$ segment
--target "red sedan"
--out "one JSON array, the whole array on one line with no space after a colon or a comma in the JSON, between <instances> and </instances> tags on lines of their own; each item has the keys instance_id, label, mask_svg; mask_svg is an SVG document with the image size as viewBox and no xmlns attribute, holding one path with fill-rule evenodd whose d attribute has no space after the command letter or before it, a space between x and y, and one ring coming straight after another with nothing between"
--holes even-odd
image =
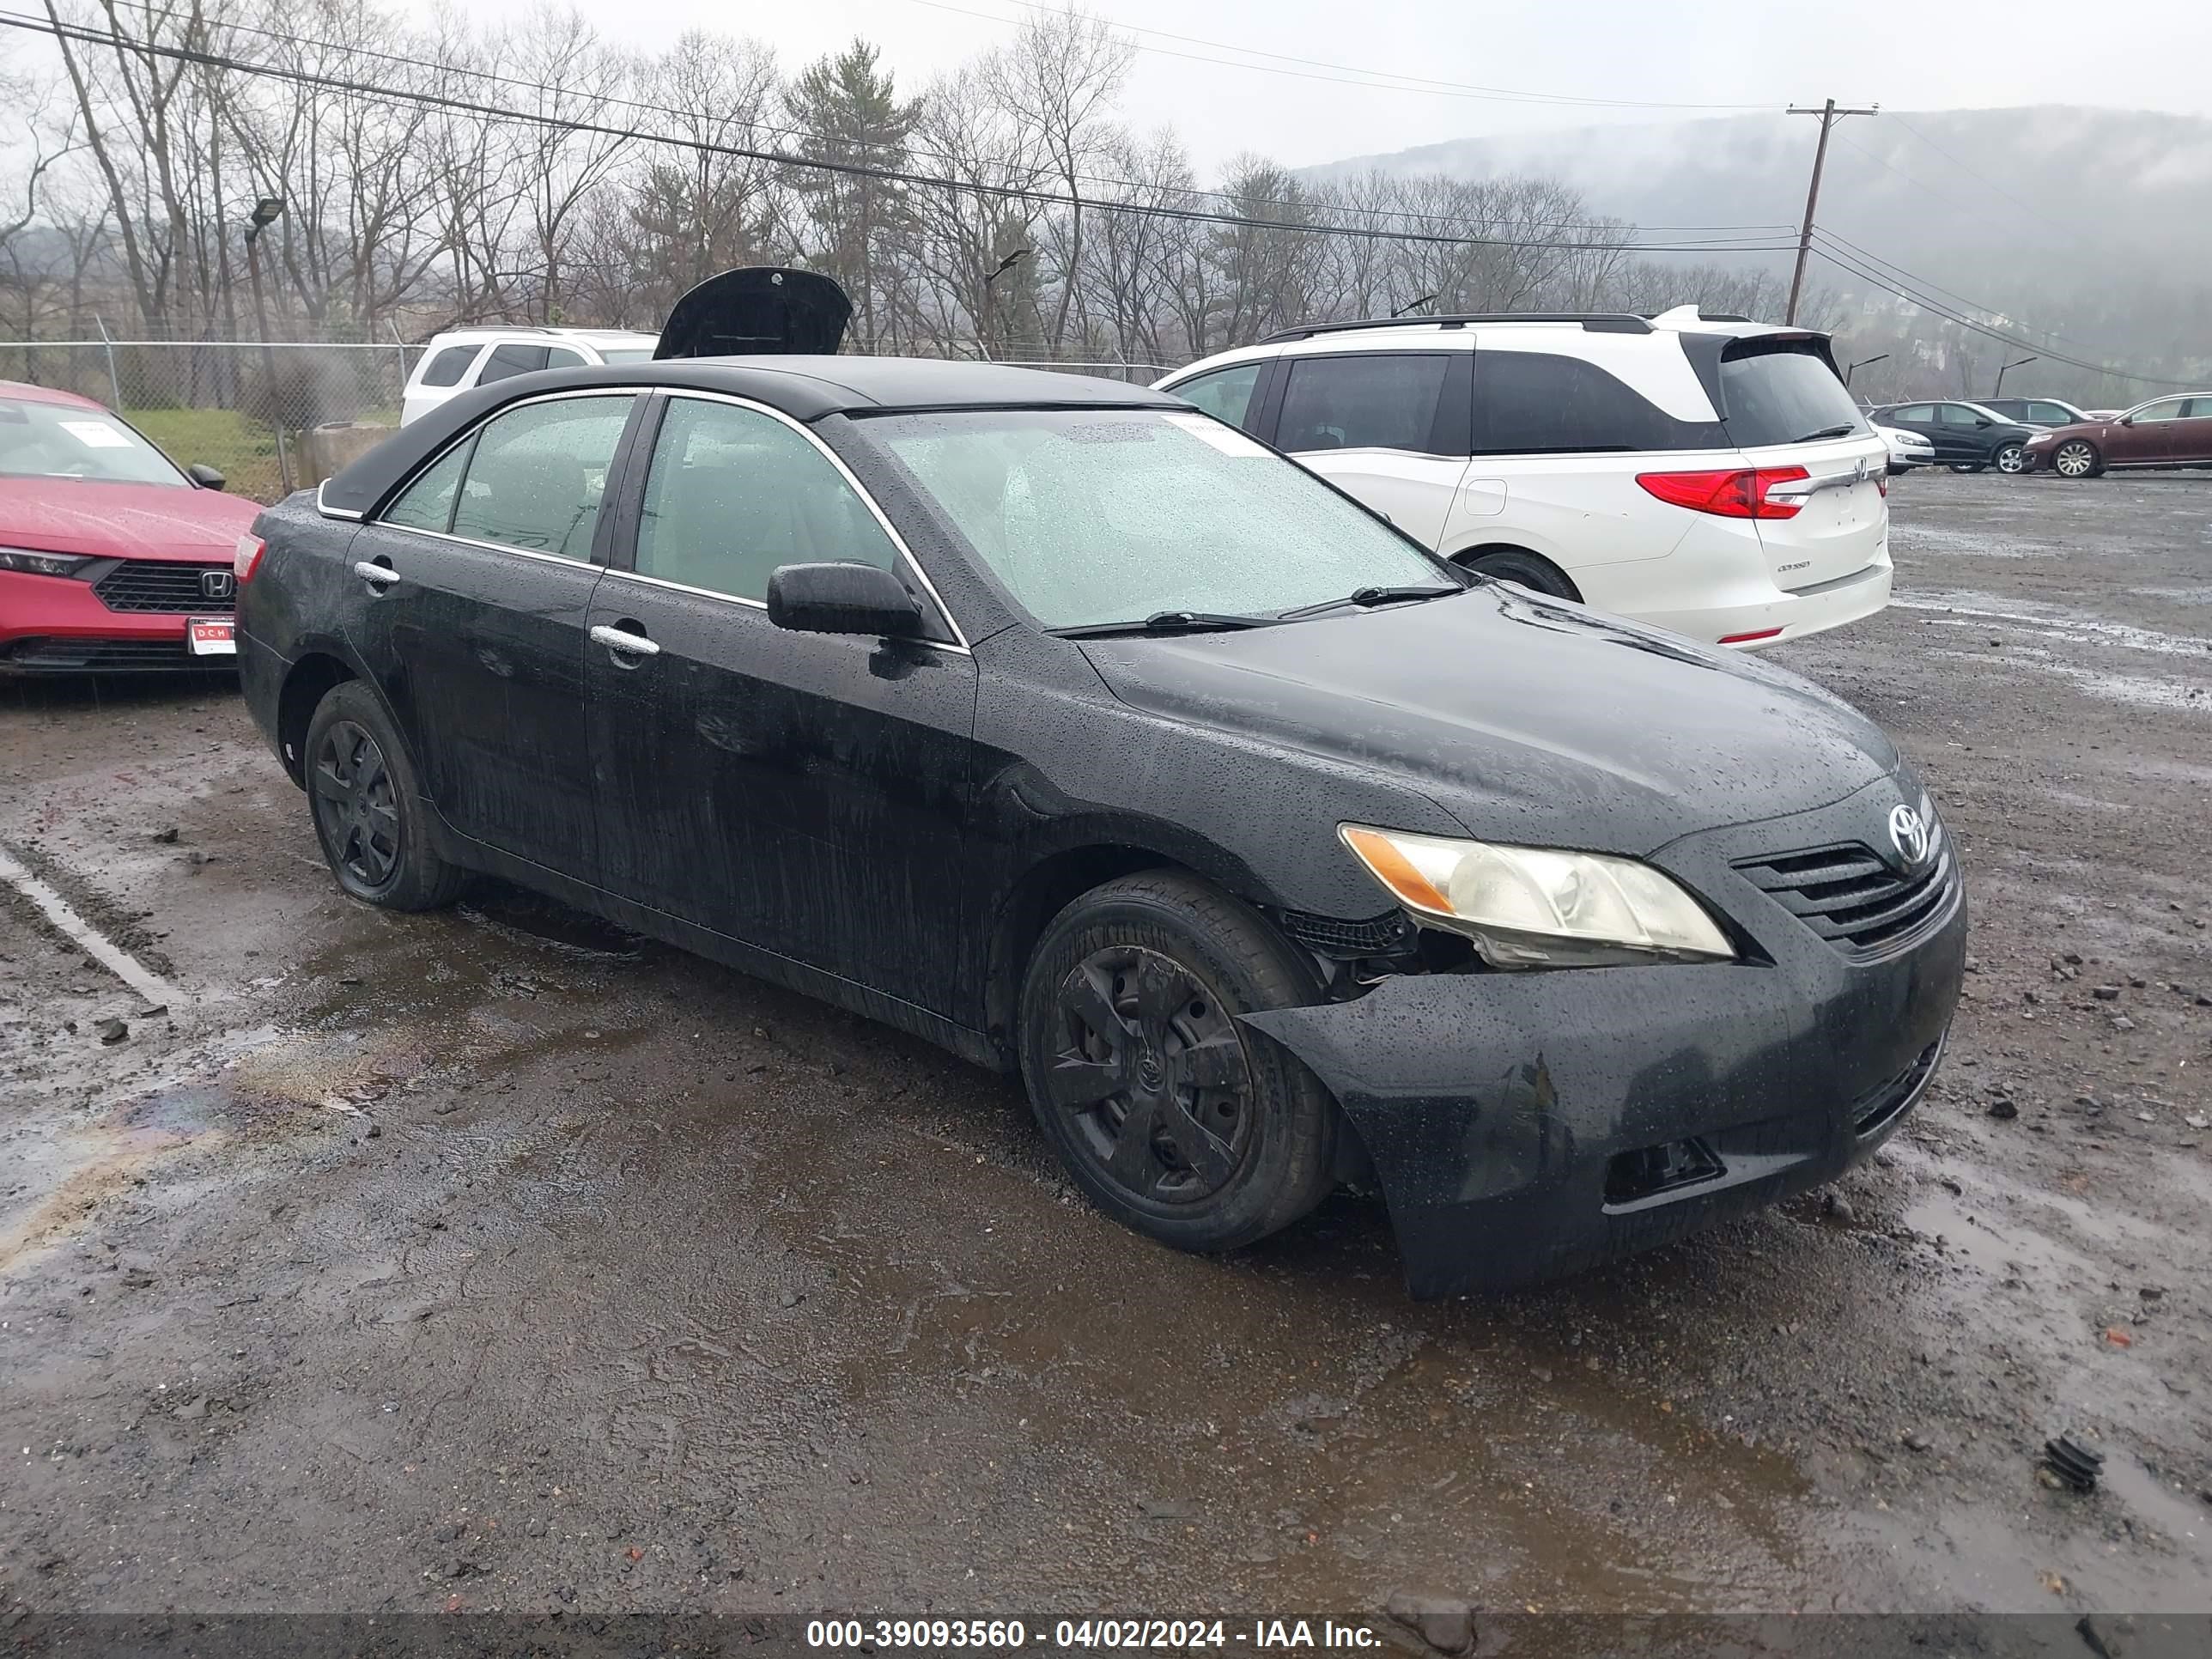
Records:
<instances>
[{"instance_id":1,"label":"red sedan","mask_svg":"<svg viewBox=\"0 0 2212 1659\"><path fill-rule=\"evenodd\" d=\"M235 664L234 553L261 509L254 503L222 494L222 476L205 466L182 471L129 425L99 404L68 392L0 380L0 674L215 669Z\"/></svg>"}]
</instances>

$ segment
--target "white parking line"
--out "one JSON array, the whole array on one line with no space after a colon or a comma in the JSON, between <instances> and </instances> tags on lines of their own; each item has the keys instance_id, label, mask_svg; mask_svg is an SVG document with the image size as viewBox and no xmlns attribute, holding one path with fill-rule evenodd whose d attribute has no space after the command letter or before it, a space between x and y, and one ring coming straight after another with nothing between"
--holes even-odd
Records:
<instances>
[{"instance_id":1,"label":"white parking line","mask_svg":"<svg viewBox=\"0 0 2212 1659\"><path fill-rule=\"evenodd\" d=\"M59 893L19 861L3 847L0 847L0 877L30 901L57 929L152 1005L176 1012L183 1003L178 988L150 970L94 927Z\"/></svg>"}]
</instances>

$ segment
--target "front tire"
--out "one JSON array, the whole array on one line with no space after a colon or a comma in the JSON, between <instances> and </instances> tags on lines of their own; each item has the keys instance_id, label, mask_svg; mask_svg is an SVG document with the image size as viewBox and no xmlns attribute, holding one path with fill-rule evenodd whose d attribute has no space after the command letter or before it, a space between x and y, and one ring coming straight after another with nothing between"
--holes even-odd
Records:
<instances>
[{"instance_id":1,"label":"front tire","mask_svg":"<svg viewBox=\"0 0 2212 1659\"><path fill-rule=\"evenodd\" d=\"M2052 456L2052 467L2060 476L2071 479L2095 477L2104 471L2102 458L2094 445L2085 440L2076 439L2061 444Z\"/></svg>"},{"instance_id":2,"label":"front tire","mask_svg":"<svg viewBox=\"0 0 2212 1659\"><path fill-rule=\"evenodd\" d=\"M2010 442L2000 447L1994 455L1994 464L1997 471L2006 475L2016 475L2027 471L2027 459L2024 444L2018 442Z\"/></svg>"},{"instance_id":3,"label":"front tire","mask_svg":"<svg viewBox=\"0 0 2212 1659\"><path fill-rule=\"evenodd\" d=\"M1565 573L1540 556L1518 549L1505 549L1474 556L1463 556L1456 561L1464 568L1499 581L1515 585L1552 597L1578 602L1582 596Z\"/></svg>"},{"instance_id":4,"label":"front tire","mask_svg":"<svg viewBox=\"0 0 2212 1659\"><path fill-rule=\"evenodd\" d=\"M319 842L339 885L351 896L383 908L408 911L441 908L459 896L465 873L438 856L428 842L416 772L403 742L372 690L361 680L346 680L330 689L309 721L305 744L305 779Z\"/></svg>"},{"instance_id":5,"label":"front tire","mask_svg":"<svg viewBox=\"0 0 2212 1659\"><path fill-rule=\"evenodd\" d=\"M1031 956L1020 1000L1021 1070L1040 1128L1077 1183L1102 1211L1133 1230L1181 1250L1209 1253L1241 1249L1291 1224L1316 1206L1331 1188L1339 1126L1335 1105L1320 1082L1292 1057L1237 1022L1238 1014L1310 1003L1321 994L1309 966L1257 912L1205 882L1181 872L1147 872L1109 882L1074 900L1049 924Z\"/></svg>"}]
</instances>

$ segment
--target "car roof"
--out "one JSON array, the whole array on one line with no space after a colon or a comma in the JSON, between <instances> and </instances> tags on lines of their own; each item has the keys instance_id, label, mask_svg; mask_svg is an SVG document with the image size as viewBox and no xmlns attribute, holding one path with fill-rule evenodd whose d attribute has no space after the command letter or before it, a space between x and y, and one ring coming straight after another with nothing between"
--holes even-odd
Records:
<instances>
[{"instance_id":1,"label":"car roof","mask_svg":"<svg viewBox=\"0 0 2212 1659\"><path fill-rule=\"evenodd\" d=\"M371 510L420 463L471 426L506 404L552 392L598 389L672 389L721 392L760 404L807 423L830 415L1006 408L1188 408L1173 395L1091 376L1018 368L993 363L895 357L779 355L753 357L695 358L539 371L501 380L447 400L330 479L319 497L325 512L356 517Z\"/></svg>"},{"instance_id":2,"label":"car roof","mask_svg":"<svg viewBox=\"0 0 2212 1659\"><path fill-rule=\"evenodd\" d=\"M0 380L0 398L105 410L105 406L90 398L64 390L12 380Z\"/></svg>"},{"instance_id":3,"label":"car roof","mask_svg":"<svg viewBox=\"0 0 2212 1659\"><path fill-rule=\"evenodd\" d=\"M461 343L508 339L537 339L574 341L590 344L654 341L659 337L652 332L634 330L520 325L473 325L441 331L433 337L433 343Z\"/></svg>"}]
</instances>

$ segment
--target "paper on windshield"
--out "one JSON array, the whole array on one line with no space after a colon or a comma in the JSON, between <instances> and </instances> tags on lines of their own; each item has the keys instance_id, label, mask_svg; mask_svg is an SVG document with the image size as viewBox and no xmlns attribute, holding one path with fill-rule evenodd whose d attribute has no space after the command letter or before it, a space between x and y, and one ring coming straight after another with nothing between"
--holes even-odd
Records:
<instances>
[{"instance_id":1,"label":"paper on windshield","mask_svg":"<svg viewBox=\"0 0 2212 1659\"><path fill-rule=\"evenodd\" d=\"M130 437L113 427L101 422L76 420L62 420L58 424L88 448L131 447Z\"/></svg>"},{"instance_id":2,"label":"paper on windshield","mask_svg":"<svg viewBox=\"0 0 2212 1659\"><path fill-rule=\"evenodd\" d=\"M1161 418L1226 454L1240 458L1267 457L1269 453L1265 447L1236 428L1196 413L1165 412Z\"/></svg>"}]
</instances>

